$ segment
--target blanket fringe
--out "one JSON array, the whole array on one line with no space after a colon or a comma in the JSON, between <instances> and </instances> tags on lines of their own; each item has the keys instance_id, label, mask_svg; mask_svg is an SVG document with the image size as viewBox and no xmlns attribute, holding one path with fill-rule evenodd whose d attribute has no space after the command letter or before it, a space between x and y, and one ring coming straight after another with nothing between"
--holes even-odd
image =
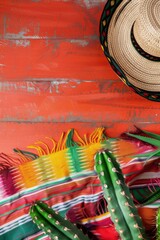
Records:
<instances>
[{"instance_id":1,"label":"blanket fringe","mask_svg":"<svg viewBox=\"0 0 160 240\"><path fill-rule=\"evenodd\" d=\"M28 146L29 149L36 150L37 154L30 152L26 151L15 148L14 151L16 154L16 156L10 156L3 153L0 154L0 172L5 169L8 168L20 165L26 162L35 160L36 159L42 156L47 155L61 151L66 149L69 148L77 146L86 146L92 144L99 143L106 140L106 137L104 133L105 128L96 128L88 137L85 133L83 137L82 138L76 130L72 129L70 130L66 133L63 132L57 142L52 138L48 137L45 138L50 141L47 143L43 141L37 141L35 144Z\"/></svg>"},{"instance_id":2,"label":"blanket fringe","mask_svg":"<svg viewBox=\"0 0 160 240\"><path fill-rule=\"evenodd\" d=\"M68 148L76 146L84 146L92 144L101 142L107 139L104 133L105 128L97 128L91 133L89 137L85 134L84 134L83 138L79 135L77 131L73 129L70 130L66 133L62 133L58 142L57 142L52 138L46 137L46 139L50 140L51 144L49 144L48 144L42 141L39 141L37 142L33 145L28 146L29 149L33 149L37 151L37 155L40 156L38 157L54 153L65 149ZM52 146L50 147L49 145L50 145Z\"/></svg>"},{"instance_id":3,"label":"blanket fringe","mask_svg":"<svg viewBox=\"0 0 160 240\"><path fill-rule=\"evenodd\" d=\"M0 155L0 172L5 169L8 168L19 165L32 160L32 159L29 158L24 156L23 154L19 152L19 154L18 152L19 158L14 156L10 156L6 154L2 153Z\"/></svg>"}]
</instances>

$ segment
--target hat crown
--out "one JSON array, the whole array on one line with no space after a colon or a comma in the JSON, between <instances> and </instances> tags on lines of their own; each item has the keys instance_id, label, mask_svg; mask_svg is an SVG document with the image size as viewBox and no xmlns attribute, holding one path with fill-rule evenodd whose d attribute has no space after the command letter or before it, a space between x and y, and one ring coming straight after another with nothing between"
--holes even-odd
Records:
<instances>
[{"instance_id":1,"label":"hat crown","mask_svg":"<svg viewBox=\"0 0 160 240\"><path fill-rule=\"evenodd\" d=\"M133 30L134 36L139 46L147 53L153 56L160 57L160 0L141 0L141 2L139 10L139 15L137 19L134 24Z\"/></svg>"}]
</instances>

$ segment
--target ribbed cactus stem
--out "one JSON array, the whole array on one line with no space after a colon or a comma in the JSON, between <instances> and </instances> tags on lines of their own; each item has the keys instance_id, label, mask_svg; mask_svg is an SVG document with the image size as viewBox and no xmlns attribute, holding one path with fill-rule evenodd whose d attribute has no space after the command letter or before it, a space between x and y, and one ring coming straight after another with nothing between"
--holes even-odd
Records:
<instances>
[{"instance_id":1,"label":"ribbed cactus stem","mask_svg":"<svg viewBox=\"0 0 160 240\"><path fill-rule=\"evenodd\" d=\"M66 220L52 209L53 208L49 208L48 205L43 202L37 201L31 208L30 210L30 214L34 223L40 228L48 235L52 238L50 239L59 240L89 240L89 238L85 236L81 230L80 230L75 226L67 220Z\"/></svg>"},{"instance_id":2,"label":"ribbed cactus stem","mask_svg":"<svg viewBox=\"0 0 160 240\"><path fill-rule=\"evenodd\" d=\"M132 199L131 195L127 186L126 186L124 178L119 164L114 157L111 152L103 151L97 154L95 158L95 167L103 187L105 197L108 203L108 208L111 214L111 218L115 225L115 227L120 236L124 240L133 240L146 239L142 223Z\"/></svg>"}]
</instances>

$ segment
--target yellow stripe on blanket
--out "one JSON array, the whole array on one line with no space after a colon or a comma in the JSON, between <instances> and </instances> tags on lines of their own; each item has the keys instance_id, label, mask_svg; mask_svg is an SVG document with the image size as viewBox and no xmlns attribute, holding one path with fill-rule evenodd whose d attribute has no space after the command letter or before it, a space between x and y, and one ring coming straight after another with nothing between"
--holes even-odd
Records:
<instances>
[{"instance_id":1,"label":"yellow stripe on blanket","mask_svg":"<svg viewBox=\"0 0 160 240\"><path fill-rule=\"evenodd\" d=\"M85 135L83 139L75 131L75 137L79 140L77 141L73 140L74 131L70 130L66 135L62 134L60 139L58 143L57 143L51 138L53 145L50 149L47 144L42 142L39 142L35 145L29 147L37 150L39 156L36 160L29 161L14 167L12 167L12 172L15 184L18 188L22 189L29 188L51 181L65 178L74 175L83 171L94 171L94 156L96 152L103 148L106 144L106 137L104 134L104 128L97 128L88 138Z\"/></svg>"}]
</instances>

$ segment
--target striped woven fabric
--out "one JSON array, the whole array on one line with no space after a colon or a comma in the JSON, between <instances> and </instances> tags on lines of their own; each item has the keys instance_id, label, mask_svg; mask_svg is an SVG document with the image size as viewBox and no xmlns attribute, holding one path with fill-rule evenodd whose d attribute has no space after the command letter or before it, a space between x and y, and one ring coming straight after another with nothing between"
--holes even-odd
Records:
<instances>
[{"instance_id":1,"label":"striped woven fabric","mask_svg":"<svg viewBox=\"0 0 160 240\"><path fill-rule=\"evenodd\" d=\"M0 181L1 193L0 197L3 198L11 195L28 188L32 188L37 186L54 180L71 178L76 175L82 172L88 172L93 171L94 167L94 161L93 161L95 153L106 145L106 139L103 133L104 129L103 128L99 128L92 133L89 138L85 136L84 139L80 138L76 132L79 142L73 141L73 130L69 131L66 135L66 137L63 133L58 143L56 143L51 139L50 139L53 143L51 150L44 142L38 142L43 146L37 145L33 145L29 148L35 148L38 152L38 158L33 161L28 155L24 155L22 151L17 151L19 155L19 159L14 162L15 166L12 166L13 162L11 158L10 168L8 168L9 163L6 164L6 159L2 159L1 164L1 169L3 166L3 170L0 176Z\"/></svg>"},{"instance_id":2,"label":"striped woven fabric","mask_svg":"<svg viewBox=\"0 0 160 240\"><path fill-rule=\"evenodd\" d=\"M100 183L94 171L94 157L95 153L106 145L106 138L104 134L104 128L97 128L90 136L86 136L82 139L75 131L71 130L66 134L62 134L59 141L55 142L52 138L48 140L53 144L49 147L45 142L38 142L38 144L29 147L37 150L37 155L24 151L16 150L18 155L14 158L2 154L1 157L0 190L0 239L22 239L30 235L37 233L38 229L29 216L29 207L37 200L41 200L45 201L62 215L63 215L74 205L78 203L88 202L95 202L102 197L102 191ZM74 138L78 140L73 140Z\"/></svg>"},{"instance_id":3,"label":"striped woven fabric","mask_svg":"<svg viewBox=\"0 0 160 240\"><path fill-rule=\"evenodd\" d=\"M113 239L118 239L108 213L107 204L104 200L103 193L100 182L94 170L94 154L102 149L106 148L112 150L120 163L128 185L133 195L134 201L143 217L145 225L147 221L141 203L150 193L158 190L160 186L159 165L159 157L154 156L149 158L134 156L141 153L151 152L156 149L153 145L144 143L143 141L126 138L110 139L105 136L104 132L105 128L98 128L89 136L80 137L76 131L70 130L67 134L62 134L59 141L55 142L52 138L48 139L50 145L43 142L39 142L29 147L37 151L33 153L16 149L17 155L11 157L1 154L0 167L0 239L18 240L19 239L51 239L40 231L32 221L29 215L29 210L31 206L35 201L40 200L44 201L55 210L56 210L63 216L67 215L72 222L80 224L83 229L89 233L90 239L107 239L106 231L113 233ZM157 209L160 205L160 200L156 198L156 200L144 206L148 209ZM113 228L108 228L111 224Z\"/></svg>"},{"instance_id":4,"label":"striped woven fabric","mask_svg":"<svg viewBox=\"0 0 160 240\"><path fill-rule=\"evenodd\" d=\"M51 206L63 216L65 215L68 210L76 204L81 204L84 202L95 202L99 200L103 195L99 181L95 175L86 177L83 175L78 179L71 180L68 182L52 182L49 184L43 185L27 191L23 191L19 194L6 199L1 203L0 209L1 213L0 224L1 226L0 231L1 235L1 239L22 239L27 236L33 234L39 230L33 223L29 215L29 209L34 201L41 199L47 203Z\"/></svg>"}]
</instances>

